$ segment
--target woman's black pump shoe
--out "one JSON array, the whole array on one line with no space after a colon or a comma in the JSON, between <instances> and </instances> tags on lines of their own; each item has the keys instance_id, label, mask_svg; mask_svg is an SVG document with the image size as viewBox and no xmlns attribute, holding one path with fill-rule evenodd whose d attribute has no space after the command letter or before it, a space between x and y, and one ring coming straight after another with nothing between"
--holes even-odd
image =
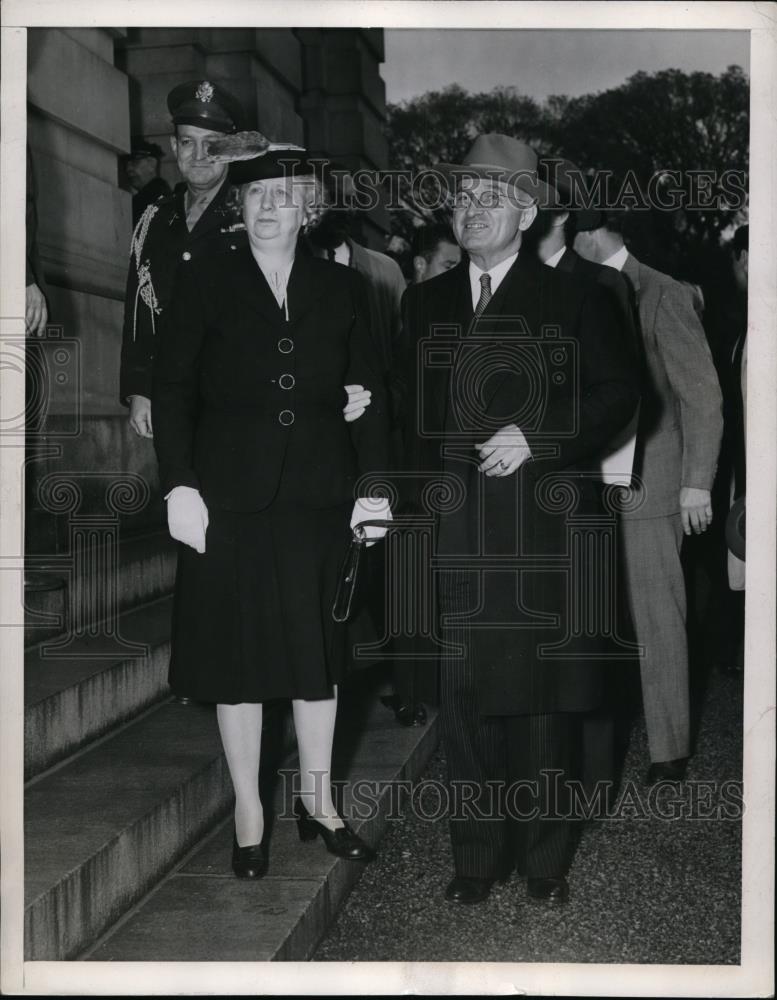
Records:
<instances>
[{"instance_id":1,"label":"woman's black pump shoe","mask_svg":"<svg viewBox=\"0 0 777 1000\"><path fill-rule=\"evenodd\" d=\"M268 861L261 843L247 846L240 847L235 836L233 841L232 866L234 874L239 878L259 879L267 873Z\"/></svg>"},{"instance_id":2,"label":"woman's black pump shoe","mask_svg":"<svg viewBox=\"0 0 777 1000\"><path fill-rule=\"evenodd\" d=\"M297 799L294 807L297 821L300 840L304 842L311 841L320 835L323 840L327 850L332 854L348 860L371 861L376 856L376 852L351 830L346 822L342 828L331 830L309 815L301 800Z\"/></svg>"}]
</instances>

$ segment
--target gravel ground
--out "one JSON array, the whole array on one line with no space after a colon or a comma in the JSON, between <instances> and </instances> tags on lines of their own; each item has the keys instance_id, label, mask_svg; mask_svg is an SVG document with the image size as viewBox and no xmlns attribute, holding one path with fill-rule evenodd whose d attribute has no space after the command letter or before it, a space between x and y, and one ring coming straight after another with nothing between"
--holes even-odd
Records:
<instances>
[{"instance_id":1,"label":"gravel ground","mask_svg":"<svg viewBox=\"0 0 777 1000\"><path fill-rule=\"evenodd\" d=\"M638 810L622 808L624 818L591 822L584 828L569 875L571 894L568 904L557 909L527 899L523 883L515 873L505 885L496 885L483 905L465 907L445 902L442 893L453 874L446 820L427 821L407 810L403 819L391 823L380 845L380 856L365 871L313 958L318 961L464 961L734 964L739 963L741 827L737 819L683 818L671 820L637 815ZM704 697L695 754L688 771L683 802L697 794L700 805L720 806L721 791L705 789L703 783L741 780L742 675L713 674ZM639 719L634 726L624 767L621 794L633 784L644 801L647 791L642 782L648 759L644 724ZM438 748L422 780L444 780L445 760ZM427 794L422 800L432 812L435 800Z\"/></svg>"}]
</instances>

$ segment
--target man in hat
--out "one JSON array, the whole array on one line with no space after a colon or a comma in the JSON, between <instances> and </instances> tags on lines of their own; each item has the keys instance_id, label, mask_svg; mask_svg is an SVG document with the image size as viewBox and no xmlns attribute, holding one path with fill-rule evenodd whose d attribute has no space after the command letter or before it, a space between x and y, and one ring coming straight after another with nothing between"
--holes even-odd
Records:
<instances>
[{"instance_id":1,"label":"man in hat","mask_svg":"<svg viewBox=\"0 0 777 1000\"><path fill-rule=\"evenodd\" d=\"M227 206L227 164L209 162L205 145L209 139L244 128L244 113L236 99L221 87L204 79L180 84L169 93L167 103L174 128L170 143L182 181L171 194L148 206L133 234L125 307L120 377L120 399L129 409L130 426L141 437L152 438L151 385L155 341L161 317L171 298L177 269L203 256L239 245L246 235L231 231L232 215Z\"/></svg>"},{"instance_id":2,"label":"man in hat","mask_svg":"<svg viewBox=\"0 0 777 1000\"><path fill-rule=\"evenodd\" d=\"M133 136L131 140L131 151L123 160L126 177L133 192L132 212L134 227L146 208L160 197L170 194L170 188L166 181L159 175L160 164L164 154L160 146L139 136Z\"/></svg>"},{"instance_id":3,"label":"man in hat","mask_svg":"<svg viewBox=\"0 0 777 1000\"><path fill-rule=\"evenodd\" d=\"M583 258L619 270L630 283L638 309L639 338L643 359L642 399L636 435L634 478L620 521L625 585L637 642L645 648L640 661L643 701L651 762L645 779L650 784L663 780L682 780L690 753L689 687L685 588L680 556L683 536L705 531L712 522L711 494L723 429L721 392L707 341L688 290L672 278L641 263L626 249L620 216L599 212L578 228L573 247Z\"/></svg>"},{"instance_id":4,"label":"man in hat","mask_svg":"<svg viewBox=\"0 0 777 1000\"><path fill-rule=\"evenodd\" d=\"M533 253L523 253L523 240L541 205L555 204L554 192L537 177L537 157L530 147L506 135L479 135L462 165L439 165L454 196L453 231L467 258L451 270L408 289L403 306L407 357L420 360L409 367L406 482L415 484L410 501L435 513L437 524L438 601L444 646L441 665L441 722L450 782L451 834L455 871L445 897L455 903L479 903L517 863L531 898L553 903L565 902L573 826L566 814L573 717L597 706L601 695L596 658L599 636L575 634L568 584L579 578L580 565L570 563L569 522L596 514L596 498L588 478L578 472L631 417L637 402L636 380L611 301L598 285L541 265Z\"/></svg>"}]
</instances>

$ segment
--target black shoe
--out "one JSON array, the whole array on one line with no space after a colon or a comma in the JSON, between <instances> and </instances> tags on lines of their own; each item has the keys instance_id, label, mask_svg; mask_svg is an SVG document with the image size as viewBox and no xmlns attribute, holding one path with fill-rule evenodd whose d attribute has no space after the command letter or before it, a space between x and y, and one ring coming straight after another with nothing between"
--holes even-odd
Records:
<instances>
[{"instance_id":1,"label":"black shoe","mask_svg":"<svg viewBox=\"0 0 777 1000\"><path fill-rule=\"evenodd\" d=\"M565 877L527 878L527 893L533 899L545 901L552 904L560 904L566 902L569 896L569 887Z\"/></svg>"},{"instance_id":2,"label":"black shoe","mask_svg":"<svg viewBox=\"0 0 777 1000\"><path fill-rule=\"evenodd\" d=\"M448 885L445 891L445 900L460 904L476 904L484 901L490 893L494 879L462 876L456 876Z\"/></svg>"},{"instance_id":3,"label":"black shoe","mask_svg":"<svg viewBox=\"0 0 777 1000\"><path fill-rule=\"evenodd\" d=\"M328 852L339 857L349 860L370 861L375 858L376 852L368 845L345 823L343 827L331 830L309 815L304 805L300 799L296 799L294 807L297 821L300 840L306 842L314 840L317 836L321 836Z\"/></svg>"},{"instance_id":4,"label":"black shoe","mask_svg":"<svg viewBox=\"0 0 777 1000\"><path fill-rule=\"evenodd\" d=\"M187 696L174 696L175 703L188 706L194 704L193 699Z\"/></svg>"},{"instance_id":5,"label":"black shoe","mask_svg":"<svg viewBox=\"0 0 777 1000\"><path fill-rule=\"evenodd\" d=\"M683 781L688 763L688 758L680 758L667 761L651 763L646 776L646 783L652 785L662 781Z\"/></svg>"},{"instance_id":6,"label":"black shoe","mask_svg":"<svg viewBox=\"0 0 777 1000\"><path fill-rule=\"evenodd\" d=\"M413 704L402 702L397 695L389 695L381 697L382 704L394 711L396 721L407 727L425 725L427 721L427 714L425 706L420 702Z\"/></svg>"},{"instance_id":7,"label":"black shoe","mask_svg":"<svg viewBox=\"0 0 777 1000\"><path fill-rule=\"evenodd\" d=\"M240 847L235 836L233 840L232 865L234 874L239 878L245 878L256 879L261 878L266 874L268 867L268 861L263 848L262 843Z\"/></svg>"}]
</instances>

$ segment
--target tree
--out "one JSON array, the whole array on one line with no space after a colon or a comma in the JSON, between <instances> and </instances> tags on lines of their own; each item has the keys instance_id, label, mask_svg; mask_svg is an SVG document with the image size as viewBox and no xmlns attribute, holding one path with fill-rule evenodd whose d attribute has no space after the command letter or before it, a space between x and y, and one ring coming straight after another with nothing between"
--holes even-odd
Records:
<instances>
[{"instance_id":1,"label":"tree","mask_svg":"<svg viewBox=\"0 0 777 1000\"><path fill-rule=\"evenodd\" d=\"M389 162L392 170L406 171L415 176L441 162L460 162L478 134L484 132L500 132L529 140L538 133L542 117L541 109L533 99L518 95L514 88L497 88L487 93L470 94L458 85L454 84L440 91L432 91L401 105L389 105L386 132L389 145ZM425 207L406 190L401 196L401 207L393 216L393 232L410 239L415 226L433 221L444 221L447 213L442 209L432 210Z\"/></svg>"},{"instance_id":2,"label":"tree","mask_svg":"<svg viewBox=\"0 0 777 1000\"><path fill-rule=\"evenodd\" d=\"M675 69L649 74L638 72L619 87L601 93L572 99L561 97L551 99L544 107L543 136L555 152L565 155L586 170L611 170L621 179L631 173L645 191L652 177L663 170L681 173L681 187L686 198L696 195L697 208L655 209L643 215L635 229L635 238L645 240L650 230L658 252L679 272L687 272L692 260L719 246L721 233L732 224L743 221L741 208L726 190L734 171L747 175L749 134L749 85L742 69L733 65L719 76L698 72L687 74ZM730 207L702 208L705 201L729 200ZM697 172L709 173L709 182Z\"/></svg>"},{"instance_id":3,"label":"tree","mask_svg":"<svg viewBox=\"0 0 777 1000\"><path fill-rule=\"evenodd\" d=\"M696 171L711 172L708 197L725 196L724 181L735 170L747 175L749 128L749 84L740 67L732 66L719 76L670 70L649 74L639 71L617 88L576 98L553 96L542 105L510 88L498 88L488 93L471 94L455 85L388 108L387 131L391 167L417 172L441 162L460 162L477 133L496 130L527 141L542 155L567 156L584 171L613 170L616 193L623 179L632 176L644 192L658 171L679 171L685 196L702 183ZM732 202L727 206L632 212L631 237L636 250L662 269L695 280L694 269L720 246L721 232L744 220L741 206ZM414 226L441 214L426 210L408 194L393 219L394 231L408 237Z\"/></svg>"}]
</instances>

